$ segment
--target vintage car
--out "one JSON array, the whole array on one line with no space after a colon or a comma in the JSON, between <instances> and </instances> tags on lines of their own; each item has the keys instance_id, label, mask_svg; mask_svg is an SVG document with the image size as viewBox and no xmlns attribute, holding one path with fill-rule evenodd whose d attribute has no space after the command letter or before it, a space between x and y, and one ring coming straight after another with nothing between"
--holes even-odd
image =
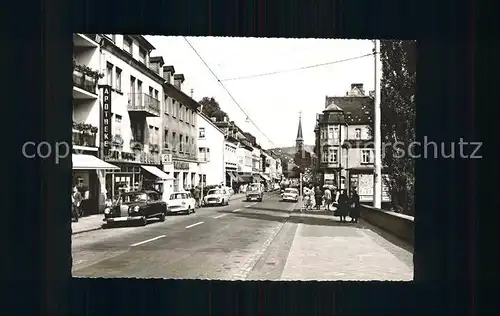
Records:
<instances>
[{"instance_id":1,"label":"vintage car","mask_svg":"<svg viewBox=\"0 0 500 316\"><path fill-rule=\"evenodd\" d=\"M230 195L231 197L229 190L226 188L219 188L217 189L212 189L208 191L206 196L204 198L204 206L215 205L228 205L229 203Z\"/></svg>"},{"instance_id":2,"label":"vintage car","mask_svg":"<svg viewBox=\"0 0 500 316\"><path fill-rule=\"evenodd\" d=\"M282 201L287 201L298 202L299 198L299 193L298 189L292 188L286 188L282 194L281 193Z\"/></svg>"},{"instance_id":3,"label":"vintage car","mask_svg":"<svg viewBox=\"0 0 500 316\"><path fill-rule=\"evenodd\" d=\"M246 194L246 201L249 201L256 200L261 202L263 198L264 190L263 191L263 186L259 184L251 184L253 185L249 185Z\"/></svg>"},{"instance_id":4,"label":"vintage car","mask_svg":"<svg viewBox=\"0 0 500 316\"><path fill-rule=\"evenodd\" d=\"M105 221L109 224L114 222L131 221L140 221L142 225L147 225L147 218L159 218L160 221L164 221L167 210L167 206L165 202L161 201L159 195L156 191L140 190L141 191L130 192L121 194L115 202L110 206L105 208L104 212L105 216Z\"/></svg>"},{"instance_id":5,"label":"vintage car","mask_svg":"<svg viewBox=\"0 0 500 316\"><path fill-rule=\"evenodd\" d=\"M196 202L194 198L190 192L175 192L171 194L169 199L167 203L167 214L183 213L188 215L195 212L196 206Z\"/></svg>"}]
</instances>

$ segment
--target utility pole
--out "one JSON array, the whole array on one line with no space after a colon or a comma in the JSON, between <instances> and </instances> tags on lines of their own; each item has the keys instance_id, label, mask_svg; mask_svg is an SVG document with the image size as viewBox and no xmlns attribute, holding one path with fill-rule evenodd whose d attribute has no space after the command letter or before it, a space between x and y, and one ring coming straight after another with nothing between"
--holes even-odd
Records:
<instances>
[{"instance_id":1,"label":"utility pole","mask_svg":"<svg viewBox=\"0 0 500 316\"><path fill-rule=\"evenodd\" d=\"M381 182L382 179L381 174L381 165L382 161L381 152L381 111L380 107L381 73L380 50L380 40L374 40L375 47L374 50L374 81L375 85L374 108L374 168L373 207L377 208L381 208L382 187Z\"/></svg>"},{"instance_id":2,"label":"utility pole","mask_svg":"<svg viewBox=\"0 0 500 316\"><path fill-rule=\"evenodd\" d=\"M299 205L301 205L301 212L304 206L303 200L304 200L303 194L302 179L302 173L299 173L299 183L300 193L299 191L300 200L303 202Z\"/></svg>"}]
</instances>

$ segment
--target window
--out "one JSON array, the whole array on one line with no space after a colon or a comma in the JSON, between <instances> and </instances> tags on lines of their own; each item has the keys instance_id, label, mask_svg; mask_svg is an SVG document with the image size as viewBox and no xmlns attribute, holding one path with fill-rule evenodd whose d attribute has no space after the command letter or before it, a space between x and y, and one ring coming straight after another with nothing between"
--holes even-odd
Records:
<instances>
[{"instance_id":1,"label":"window","mask_svg":"<svg viewBox=\"0 0 500 316\"><path fill-rule=\"evenodd\" d=\"M185 138L185 151L186 153L190 153L190 149L189 138L187 135Z\"/></svg>"},{"instance_id":2,"label":"window","mask_svg":"<svg viewBox=\"0 0 500 316\"><path fill-rule=\"evenodd\" d=\"M176 100L173 100L172 107L172 116L176 118L177 116L177 105Z\"/></svg>"},{"instance_id":3,"label":"window","mask_svg":"<svg viewBox=\"0 0 500 316\"><path fill-rule=\"evenodd\" d=\"M356 128L355 131L355 139L361 139L361 130L360 128Z\"/></svg>"},{"instance_id":4,"label":"window","mask_svg":"<svg viewBox=\"0 0 500 316\"><path fill-rule=\"evenodd\" d=\"M107 84L111 86L112 88L113 84L113 75L112 77L113 71L113 65L111 63L107 62L106 70L106 74Z\"/></svg>"},{"instance_id":5,"label":"window","mask_svg":"<svg viewBox=\"0 0 500 316\"><path fill-rule=\"evenodd\" d=\"M371 163L371 150L367 149L363 149L365 150L362 150L362 163L367 164L367 163Z\"/></svg>"},{"instance_id":6,"label":"window","mask_svg":"<svg viewBox=\"0 0 500 316\"><path fill-rule=\"evenodd\" d=\"M115 114L114 131L114 135L117 136L121 136L121 128L122 116L117 114Z\"/></svg>"},{"instance_id":7,"label":"window","mask_svg":"<svg viewBox=\"0 0 500 316\"><path fill-rule=\"evenodd\" d=\"M328 162L331 163L337 163L338 161L338 150L333 148L331 148L329 149L329 153Z\"/></svg>"},{"instance_id":8,"label":"window","mask_svg":"<svg viewBox=\"0 0 500 316\"><path fill-rule=\"evenodd\" d=\"M333 135L333 139L336 141L339 141L339 127L334 127Z\"/></svg>"},{"instance_id":9,"label":"window","mask_svg":"<svg viewBox=\"0 0 500 316\"><path fill-rule=\"evenodd\" d=\"M153 95L153 88L151 87L149 87L149 96L153 97L154 93Z\"/></svg>"},{"instance_id":10,"label":"window","mask_svg":"<svg viewBox=\"0 0 500 316\"><path fill-rule=\"evenodd\" d=\"M188 112L189 114L187 107L184 107L184 119L186 123L189 123Z\"/></svg>"},{"instance_id":11,"label":"window","mask_svg":"<svg viewBox=\"0 0 500 316\"><path fill-rule=\"evenodd\" d=\"M200 127L199 130L199 139L205 139L205 129L204 127Z\"/></svg>"},{"instance_id":12,"label":"window","mask_svg":"<svg viewBox=\"0 0 500 316\"><path fill-rule=\"evenodd\" d=\"M170 149L170 145L169 132L166 128L164 131L164 148L166 149Z\"/></svg>"},{"instance_id":13,"label":"window","mask_svg":"<svg viewBox=\"0 0 500 316\"><path fill-rule=\"evenodd\" d=\"M165 110L165 114L170 114L170 108L169 110L170 104L169 106L168 98L167 94L164 94L164 98Z\"/></svg>"},{"instance_id":14,"label":"window","mask_svg":"<svg viewBox=\"0 0 500 316\"><path fill-rule=\"evenodd\" d=\"M129 52L127 53L132 54L132 39L130 37L126 36L125 36L123 40L123 47L124 51Z\"/></svg>"},{"instance_id":15,"label":"window","mask_svg":"<svg viewBox=\"0 0 500 316\"><path fill-rule=\"evenodd\" d=\"M139 61L143 63L144 64L146 64L146 55L147 55L146 51L142 48L140 48L139 51Z\"/></svg>"},{"instance_id":16,"label":"window","mask_svg":"<svg viewBox=\"0 0 500 316\"><path fill-rule=\"evenodd\" d=\"M328 139L333 139L334 128L333 127L329 127L328 130Z\"/></svg>"},{"instance_id":17,"label":"window","mask_svg":"<svg viewBox=\"0 0 500 316\"><path fill-rule=\"evenodd\" d=\"M122 79L121 76L122 70L120 68L116 67L116 77L115 88L116 90L121 92L121 83Z\"/></svg>"},{"instance_id":18,"label":"window","mask_svg":"<svg viewBox=\"0 0 500 316\"><path fill-rule=\"evenodd\" d=\"M176 142L177 141L176 137L176 133L174 131L172 134L172 139L173 141L172 146L172 150L175 152L177 150L176 145L177 145Z\"/></svg>"},{"instance_id":19,"label":"window","mask_svg":"<svg viewBox=\"0 0 500 316\"><path fill-rule=\"evenodd\" d=\"M154 144L159 144L159 129L160 128L156 127L154 129Z\"/></svg>"},{"instance_id":20,"label":"window","mask_svg":"<svg viewBox=\"0 0 500 316\"><path fill-rule=\"evenodd\" d=\"M183 140L183 136L181 133L179 136L179 152L183 152L183 142L182 144Z\"/></svg>"},{"instance_id":21,"label":"window","mask_svg":"<svg viewBox=\"0 0 500 316\"><path fill-rule=\"evenodd\" d=\"M151 126L150 124L149 129L149 144L154 144L154 126Z\"/></svg>"},{"instance_id":22,"label":"window","mask_svg":"<svg viewBox=\"0 0 500 316\"><path fill-rule=\"evenodd\" d=\"M210 149L211 148L201 147L199 149L199 157L201 161L205 161L206 162L210 161Z\"/></svg>"},{"instance_id":23,"label":"window","mask_svg":"<svg viewBox=\"0 0 500 316\"><path fill-rule=\"evenodd\" d=\"M159 91L155 89L154 92L154 98L157 100L159 100Z\"/></svg>"},{"instance_id":24,"label":"window","mask_svg":"<svg viewBox=\"0 0 500 316\"><path fill-rule=\"evenodd\" d=\"M137 80L137 91L135 92L139 93L142 93L142 82L143 81Z\"/></svg>"}]
</instances>

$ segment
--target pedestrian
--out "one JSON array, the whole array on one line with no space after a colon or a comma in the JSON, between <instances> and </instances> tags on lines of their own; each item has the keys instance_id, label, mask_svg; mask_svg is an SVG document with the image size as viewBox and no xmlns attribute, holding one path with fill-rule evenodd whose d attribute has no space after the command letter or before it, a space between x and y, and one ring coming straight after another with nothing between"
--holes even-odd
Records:
<instances>
[{"instance_id":1,"label":"pedestrian","mask_svg":"<svg viewBox=\"0 0 500 316\"><path fill-rule=\"evenodd\" d=\"M72 218L74 222L78 222L79 220L79 210L81 205L82 197L80 192L79 191L77 186L76 185L73 187L72 198Z\"/></svg>"},{"instance_id":2,"label":"pedestrian","mask_svg":"<svg viewBox=\"0 0 500 316\"><path fill-rule=\"evenodd\" d=\"M357 223L360 216L360 210L361 212L360 205L360 198L356 190L353 190L351 200L352 206L351 211L349 216L351 217L351 222L353 222Z\"/></svg>"},{"instance_id":3,"label":"pedestrian","mask_svg":"<svg viewBox=\"0 0 500 316\"><path fill-rule=\"evenodd\" d=\"M323 193L318 185L317 187L316 185L315 193L316 209L319 210L321 209L321 206L323 197Z\"/></svg>"},{"instance_id":4,"label":"pedestrian","mask_svg":"<svg viewBox=\"0 0 500 316\"><path fill-rule=\"evenodd\" d=\"M200 191L199 186L196 186L193 191L193 196L195 200L196 206L197 208L200 207Z\"/></svg>"},{"instance_id":5,"label":"pedestrian","mask_svg":"<svg viewBox=\"0 0 500 316\"><path fill-rule=\"evenodd\" d=\"M338 205L338 211L337 213L339 217L340 215L340 222L346 222L346 216L348 215L349 211L349 198L346 193L347 192L343 189L342 189L339 196Z\"/></svg>"},{"instance_id":6,"label":"pedestrian","mask_svg":"<svg viewBox=\"0 0 500 316\"><path fill-rule=\"evenodd\" d=\"M330 187L326 187L324 191L324 195L325 207L329 212L330 210L330 206L332 199L332 194L330 189L328 188Z\"/></svg>"}]
</instances>

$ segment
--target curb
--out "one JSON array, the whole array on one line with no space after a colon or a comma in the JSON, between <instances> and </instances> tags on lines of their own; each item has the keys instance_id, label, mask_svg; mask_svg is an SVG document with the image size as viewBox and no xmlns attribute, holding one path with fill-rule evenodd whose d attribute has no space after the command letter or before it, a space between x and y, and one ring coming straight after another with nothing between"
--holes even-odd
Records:
<instances>
[{"instance_id":1,"label":"curb","mask_svg":"<svg viewBox=\"0 0 500 316\"><path fill-rule=\"evenodd\" d=\"M72 232L72 235L77 235L83 233L99 230L103 229L102 228L102 226L101 226L97 228L93 228L79 231L75 232Z\"/></svg>"}]
</instances>

